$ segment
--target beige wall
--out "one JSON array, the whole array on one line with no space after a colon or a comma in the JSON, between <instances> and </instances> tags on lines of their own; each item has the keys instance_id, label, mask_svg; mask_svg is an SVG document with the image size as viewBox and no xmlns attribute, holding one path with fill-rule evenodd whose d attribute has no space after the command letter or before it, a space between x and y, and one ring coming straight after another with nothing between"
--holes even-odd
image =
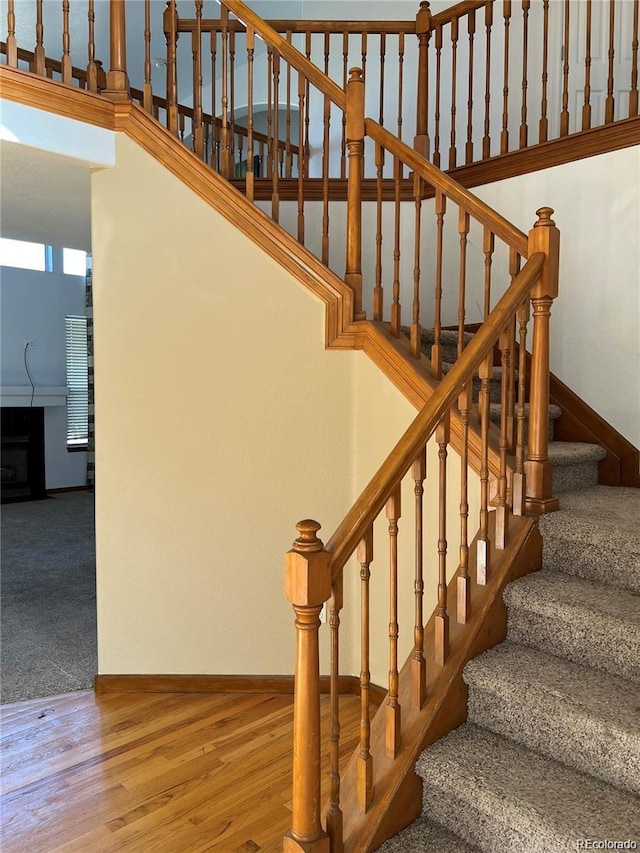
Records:
<instances>
[{"instance_id":1,"label":"beige wall","mask_svg":"<svg viewBox=\"0 0 640 853\"><path fill-rule=\"evenodd\" d=\"M92 206L95 306L97 476L96 501L99 667L100 673L290 673L293 659L292 612L283 595L283 556L295 535L294 522L305 515L322 521L325 542L417 412L362 352L327 352L323 346L324 306L248 240L125 137L118 137L116 167L93 175ZM372 583L372 621L380 627L372 639L372 677L384 685L388 666L388 539L384 517L376 524L376 555ZM413 483L409 478L403 487L403 511L400 523L401 662L413 643ZM359 673L359 567L347 566L341 652L343 673ZM448 574L457 568L459 458L449 455L452 554ZM434 555L437 536L434 498L426 497L426 547ZM432 557L427 570L426 616L434 606L437 565ZM436 448L430 445L428 467L432 481L437 471ZM323 670L327 671L328 627L322 628ZM470 491L477 504L476 477Z\"/></svg>"},{"instance_id":2,"label":"beige wall","mask_svg":"<svg viewBox=\"0 0 640 853\"><path fill-rule=\"evenodd\" d=\"M286 673L292 671L293 647L292 611L283 595L283 556L295 536L294 523L305 516L320 519L329 534L351 503L352 483L350 472L352 365L358 354L326 352L323 345L324 307L240 233L128 139L118 137L116 168L93 175L92 195L95 290L96 410L96 490L99 669L101 673Z\"/></svg>"}]
</instances>

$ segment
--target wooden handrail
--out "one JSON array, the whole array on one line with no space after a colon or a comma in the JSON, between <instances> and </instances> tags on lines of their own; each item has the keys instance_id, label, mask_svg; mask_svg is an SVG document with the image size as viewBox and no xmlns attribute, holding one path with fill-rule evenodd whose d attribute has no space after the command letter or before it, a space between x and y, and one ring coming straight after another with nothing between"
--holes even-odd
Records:
<instances>
[{"instance_id":1,"label":"wooden handrail","mask_svg":"<svg viewBox=\"0 0 640 853\"><path fill-rule=\"evenodd\" d=\"M417 457L419 452L456 399L464 385L470 380L474 372L492 349L501 332L520 304L527 298L541 274L546 255L536 251L529 259L456 363L440 383L429 402L414 420L328 541L325 549L330 553L332 581L336 579L392 493Z\"/></svg>"},{"instance_id":2,"label":"wooden handrail","mask_svg":"<svg viewBox=\"0 0 640 853\"><path fill-rule=\"evenodd\" d=\"M431 17L431 29L450 23L454 19L462 17L472 11L485 7L487 4L487 0L461 0L463 1Z\"/></svg>"},{"instance_id":3,"label":"wooden handrail","mask_svg":"<svg viewBox=\"0 0 640 853\"><path fill-rule=\"evenodd\" d=\"M372 119L368 118L364 120L367 135L392 154L401 159L403 163L434 187L441 189L444 194L483 224L488 226L495 235L499 237L525 257L528 253L526 235L477 197L459 184L447 174L434 166L403 142Z\"/></svg>"},{"instance_id":4,"label":"wooden handrail","mask_svg":"<svg viewBox=\"0 0 640 853\"><path fill-rule=\"evenodd\" d=\"M309 61L274 29L250 9L240 0L222 0L223 4L242 21L253 29L269 44L294 68L302 74L320 91L331 99L341 110L346 111L346 93L313 64Z\"/></svg>"},{"instance_id":5,"label":"wooden handrail","mask_svg":"<svg viewBox=\"0 0 640 853\"><path fill-rule=\"evenodd\" d=\"M415 33L415 20L405 21L400 20L386 21L363 21L345 20L325 21L309 20L265 19L264 23L277 32L290 32L294 34L342 34L346 32L356 35L366 34L371 35L394 35L400 32L409 33ZM222 19L201 19L202 32L220 31L222 27ZM196 19L180 19L178 27L180 32L190 32L196 29ZM241 21L230 21L227 29L245 33L246 28ZM483 6L486 0L474 0Z\"/></svg>"}]
</instances>

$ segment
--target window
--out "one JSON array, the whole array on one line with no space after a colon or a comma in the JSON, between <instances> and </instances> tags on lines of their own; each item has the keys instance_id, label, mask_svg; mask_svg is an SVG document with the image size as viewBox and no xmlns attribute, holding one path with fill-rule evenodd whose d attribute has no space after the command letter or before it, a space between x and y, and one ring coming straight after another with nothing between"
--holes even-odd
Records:
<instances>
[{"instance_id":1,"label":"window","mask_svg":"<svg viewBox=\"0 0 640 853\"><path fill-rule=\"evenodd\" d=\"M48 271L46 246L44 244L4 238L0 238L0 265L38 271Z\"/></svg>"},{"instance_id":2,"label":"window","mask_svg":"<svg viewBox=\"0 0 640 853\"><path fill-rule=\"evenodd\" d=\"M88 385L87 362L87 324L86 317L74 316L66 316L66 362L67 382L69 389L67 401L67 449L86 447L88 442Z\"/></svg>"},{"instance_id":3,"label":"window","mask_svg":"<svg viewBox=\"0 0 640 853\"><path fill-rule=\"evenodd\" d=\"M63 273L67 275L75 275L84 277L86 274L86 261L87 253L83 250L79 250L67 248L63 248Z\"/></svg>"}]
</instances>

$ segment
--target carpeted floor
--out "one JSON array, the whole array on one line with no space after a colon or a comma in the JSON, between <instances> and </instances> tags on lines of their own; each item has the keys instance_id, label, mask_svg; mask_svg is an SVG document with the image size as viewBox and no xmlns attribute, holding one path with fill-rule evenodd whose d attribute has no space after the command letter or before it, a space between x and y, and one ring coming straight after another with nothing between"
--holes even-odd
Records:
<instances>
[{"instance_id":1,"label":"carpeted floor","mask_svg":"<svg viewBox=\"0 0 640 853\"><path fill-rule=\"evenodd\" d=\"M2 537L0 548L1 645L0 650L1 700L5 703L90 688L97 670L94 505L93 492L69 492L42 501L8 504L2 506Z\"/></svg>"}]
</instances>

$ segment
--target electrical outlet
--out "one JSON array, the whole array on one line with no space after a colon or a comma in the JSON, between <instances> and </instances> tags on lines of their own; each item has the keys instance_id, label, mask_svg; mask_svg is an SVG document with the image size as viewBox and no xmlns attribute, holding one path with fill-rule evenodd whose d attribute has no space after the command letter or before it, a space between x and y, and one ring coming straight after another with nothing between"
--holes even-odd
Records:
<instances>
[{"instance_id":1,"label":"electrical outlet","mask_svg":"<svg viewBox=\"0 0 640 853\"><path fill-rule=\"evenodd\" d=\"M24 347L30 349L35 349L36 347L36 343L35 339L24 339Z\"/></svg>"}]
</instances>

